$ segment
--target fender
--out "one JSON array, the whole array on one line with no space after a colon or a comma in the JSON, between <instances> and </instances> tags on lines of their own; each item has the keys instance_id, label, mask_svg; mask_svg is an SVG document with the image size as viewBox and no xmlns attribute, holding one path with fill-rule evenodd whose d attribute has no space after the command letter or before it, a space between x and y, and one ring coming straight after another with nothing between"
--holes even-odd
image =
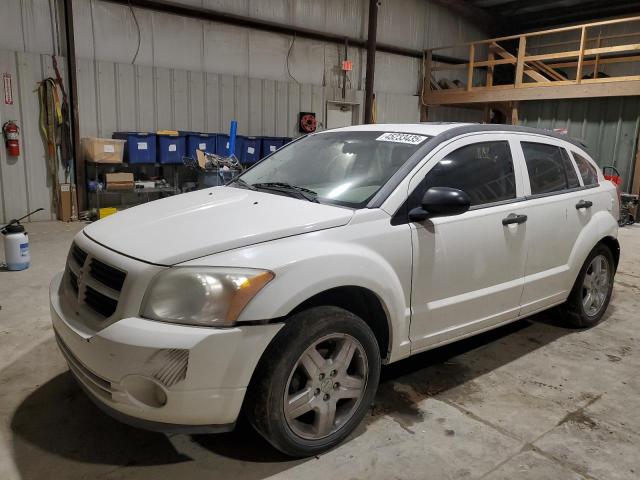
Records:
<instances>
[{"instance_id":1,"label":"fender","mask_svg":"<svg viewBox=\"0 0 640 480\"><path fill-rule=\"evenodd\" d=\"M390 339L390 362L408 356L410 352L409 333L410 316L409 299L411 276L411 244L409 229L397 229L379 234L384 240L378 245L364 247L363 243L351 241L341 241L336 237L349 236L349 228L315 232L304 235L272 241L205 257L181 264L187 266L229 266L267 269L275 273L275 278L261 291L256 295L241 314L237 322L244 322L276 319L284 317L307 299L332 288L348 286L355 286L368 289L378 297L387 315ZM387 259L392 259L396 264L392 265Z\"/></svg>"},{"instance_id":2,"label":"fender","mask_svg":"<svg viewBox=\"0 0 640 480\"><path fill-rule=\"evenodd\" d=\"M571 252L568 264L569 266L569 277L571 280L571 285L573 285L588 255L598 242L607 237L617 238L618 225L615 219L609 211L597 211L592 217L588 223L584 226L577 239Z\"/></svg>"}]
</instances>

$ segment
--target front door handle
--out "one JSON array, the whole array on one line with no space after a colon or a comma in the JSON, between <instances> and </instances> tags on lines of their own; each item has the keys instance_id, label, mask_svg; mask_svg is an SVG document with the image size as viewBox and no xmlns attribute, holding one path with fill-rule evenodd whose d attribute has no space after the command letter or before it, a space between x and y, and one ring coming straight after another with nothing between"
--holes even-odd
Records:
<instances>
[{"instance_id":1,"label":"front door handle","mask_svg":"<svg viewBox=\"0 0 640 480\"><path fill-rule=\"evenodd\" d=\"M590 208L594 204L590 201L580 200L575 206L576 209Z\"/></svg>"},{"instance_id":2,"label":"front door handle","mask_svg":"<svg viewBox=\"0 0 640 480\"><path fill-rule=\"evenodd\" d=\"M510 214L506 217L502 219L502 223L504 227L505 226L512 224L521 224L526 222L528 217L525 215L516 214L512 213L513 214Z\"/></svg>"}]
</instances>

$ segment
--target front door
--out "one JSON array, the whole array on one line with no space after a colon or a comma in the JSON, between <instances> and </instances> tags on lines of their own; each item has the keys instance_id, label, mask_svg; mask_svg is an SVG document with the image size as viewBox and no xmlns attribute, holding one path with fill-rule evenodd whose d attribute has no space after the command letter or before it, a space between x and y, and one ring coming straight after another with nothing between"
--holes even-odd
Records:
<instances>
[{"instance_id":1,"label":"front door","mask_svg":"<svg viewBox=\"0 0 640 480\"><path fill-rule=\"evenodd\" d=\"M411 203L419 204L423 194L429 187L442 186L457 188L466 192L471 198L472 207L468 212L458 215L411 223L413 248L412 316L410 331L413 351L419 351L515 319L519 310L526 256L526 221L517 216L523 188L520 163L513 161L509 137L503 134L471 135L448 145L425 164L412 179L409 189Z\"/></svg>"}]
</instances>

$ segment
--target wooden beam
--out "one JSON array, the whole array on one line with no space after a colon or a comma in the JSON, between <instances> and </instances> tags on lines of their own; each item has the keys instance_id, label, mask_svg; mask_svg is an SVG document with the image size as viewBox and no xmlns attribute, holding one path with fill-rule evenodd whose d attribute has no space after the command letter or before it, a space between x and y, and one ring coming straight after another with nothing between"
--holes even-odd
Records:
<instances>
[{"instance_id":1,"label":"wooden beam","mask_svg":"<svg viewBox=\"0 0 640 480\"><path fill-rule=\"evenodd\" d=\"M467 75L467 90L470 91L473 87L474 59L475 61L475 47L472 43L469 47L469 61Z\"/></svg>"},{"instance_id":2,"label":"wooden beam","mask_svg":"<svg viewBox=\"0 0 640 480\"><path fill-rule=\"evenodd\" d=\"M468 92L462 89L455 89L434 91L424 100L427 105L452 105L470 103L500 102L538 100L607 97L640 96L640 76L629 77L624 81L618 81L614 78L602 78L595 80L584 80L579 86L572 81L566 83L562 82L551 82L547 84L524 84L519 88L514 88L513 85L486 87L477 87Z\"/></svg>"},{"instance_id":3,"label":"wooden beam","mask_svg":"<svg viewBox=\"0 0 640 480\"><path fill-rule=\"evenodd\" d=\"M488 67L486 77L486 86L489 87L493 86L494 66L492 65ZM495 55L494 51L490 49L489 53L488 54L488 60L490 61L494 61L495 59Z\"/></svg>"},{"instance_id":4,"label":"wooden beam","mask_svg":"<svg viewBox=\"0 0 640 480\"><path fill-rule=\"evenodd\" d=\"M597 65L599 66L608 64L623 63L631 63L640 61L640 55L636 55L634 56L617 57L607 58L600 58L596 64L596 60L584 60L583 64L584 66L591 65ZM577 61L573 61L571 62L566 62L550 64L545 64L549 67L554 68L568 68L577 67Z\"/></svg>"},{"instance_id":5,"label":"wooden beam","mask_svg":"<svg viewBox=\"0 0 640 480\"><path fill-rule=\"evenodd\" d=\"M584 50L584 55L592 55L604 53L610 53L630 51L640 51L640 43L636 43L634 44L629 44L613 46L605 47L593 48Z\"/></svg>"},{"instance_id":6,"label":"wooden beam","mask_svg":"<svg viewBox=\"0 0 640 480\"><path fill-rule=\"evenodd\" d=\"M580 84L582 77L583 67L585 48L587 35L587 31L586 27L583 27L581 32L580 51L577 68L576 77L576 82Z\"/></svg>"},{"instance_id":7,"label":"wooden beam","mask_svg":"<svg viewBox=\"0 0 640 480\"><path fill-rule=\"evenodd\" d=\"M493 38L459 44L443 46L433 49L434 51L439 50L458 48L462 46L466 46L472 43L477 44L488 44L510 40L514 40L518 39L522 36L530 37L537 36L541 36L556 33L579 30L583 27L588 29L591 28L624 23L631 23L640 21L640 16L634 16L632 17L628 17L590 23L539 31L531 32L519 35L513 35Z\"/></svg>"},{"instance_id":8,"label":"wooden beam","mask_svg":"<svg viewBox=\"0 0 640 480\"><path fill-rule=\"evenodd\" d=\"M526 46L527 40L525 36L521 36L519 42L518 52L517 59L515 75L515 83L516 87L522 85L523 81L524 61L526 54Z\"/></svg>"}]
</instances>

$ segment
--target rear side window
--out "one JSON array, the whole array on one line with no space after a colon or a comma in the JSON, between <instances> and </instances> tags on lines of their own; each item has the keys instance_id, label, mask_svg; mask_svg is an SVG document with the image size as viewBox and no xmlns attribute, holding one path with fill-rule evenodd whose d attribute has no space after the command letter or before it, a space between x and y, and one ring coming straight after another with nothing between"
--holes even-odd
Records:
<instances>
[{"instance_id":1,"label":"rear side window","mask_svg":"<svg viewBox=\"0 0 640 480\"><path fill-rule=\"evenodd\" d=\"M591 162L590 162L582 156L574 152L571 152L574 158L578 167L578 169L583 180L584 186L594 185L598 184L598 180L597 171Z\"/></svg>"},{"instance_id":2,"label":"rear side window","mask_svg":"<svg viewBox=\"0 0 640 480\"><path fill-rule=\"evenodd\" d=\"M529 175L532 195L560 192L567 189L579 187L579 182L573 165L565 152L562 148L552 145L540 143L528 142L521 142Z\"/></svg>"},{"instance_id":3,"label":"rear side window","mask_svg":"<svg viewBox=\"0 0 640 480\"><path fill-rule=\"evenodd\" d=\"M426 189L437 186L456 188L464 191L471 197L471 205L479 205L512 199L516 197L516 187L513 163L510 148L507 141L494 141L471 144L453 151L440 161L430 170L425 179Z\"/></svg>"}]
</instances>

